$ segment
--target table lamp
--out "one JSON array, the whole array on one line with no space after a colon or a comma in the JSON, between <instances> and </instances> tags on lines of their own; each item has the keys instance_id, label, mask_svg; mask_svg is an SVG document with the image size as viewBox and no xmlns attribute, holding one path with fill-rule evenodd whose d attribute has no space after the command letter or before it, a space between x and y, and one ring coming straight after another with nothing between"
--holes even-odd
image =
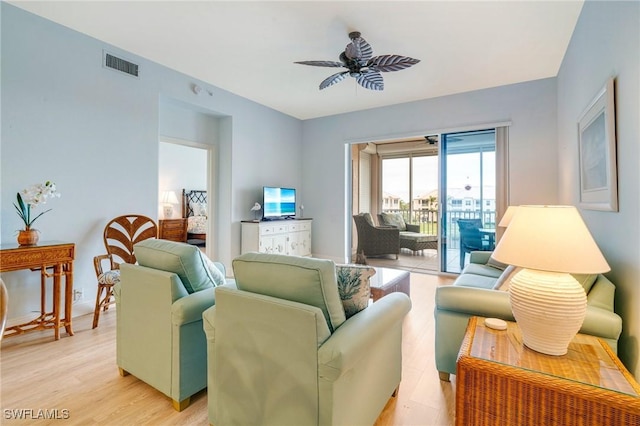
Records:
<instances>
[{"instance_id":1,"label":"table lamp","mask_svg":"<svg viewBox=\"0 0 640 426\"><path fill-rule=\"evenodd\" d=\"M511 205L510 207L509 205L503 216L498 224L498 227L502 227L507 228L514 214L516 213L518 206Z\"/></svg>"},{"instance_id":2,"label":"table lamp","mask_svg":"<svg viewBox=\"0 0 640 426\"><path fill-rule=\"evenodd\" d=\"M173 214L174 204L178 204L179 202L176 195L175 191L162 191L161 196L161 201L163 204L163 210L164 218L168 219L172 218Z\"/></svg>"},{"instance_id":3,"label":"table lamp","mask_svg":"<svg viewBox=\"0 0 640 426\"><path fill-rule=\"evenodd\" d=\"M524 344L531 349L549 355L565 355L569 344L581 327L586 313L587 299L584 289L570 274L594 274L608 272L610 268L596 244L576 208L572 206L518 206L493 254L497 261L524 268L512 278L509 288L509 294L513 314L522 332Z\"/></svg>"}]
</instances>

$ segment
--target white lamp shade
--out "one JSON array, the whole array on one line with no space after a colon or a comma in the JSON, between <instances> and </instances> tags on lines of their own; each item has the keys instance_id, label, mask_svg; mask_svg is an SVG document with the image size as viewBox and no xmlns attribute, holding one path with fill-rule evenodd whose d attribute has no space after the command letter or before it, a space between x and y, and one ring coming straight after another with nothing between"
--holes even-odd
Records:
<instances>
[{"instance_id":1,"label":"white lamp shade","mask_svg":"<svg viewBox=\"0 0 640 426\"><path fill-rule=\"evenodd\" d=\"M508 206L508 207L505 213L501 219L498 225L500 227L508 227L509 224L514 214L516 213L518 206Z\"/></svg>"},{"instance_id":2,"label":"white lamp shade","mask_svg":"<svg viewBox=\"0 0 640 426\"><path fill-rule=\"evenodd\" d=\"M543 271L589 274L608 272L610 268L588 230L577 209L572 206L519 206L508 224L505 232L493 253L493 257L500 262L521 267Z\"/></svg>"},{"instance_id":3,"label":"white lamp shade","mask_svg":"<svg viewBox=\"0 0 640 426\"><path fill-rule=\"evenodd\" d=\"M165 204L178 204L179 202L176 194L175 191L162 191L161 194L161 202Z\"/></svg>"}]
</instances>

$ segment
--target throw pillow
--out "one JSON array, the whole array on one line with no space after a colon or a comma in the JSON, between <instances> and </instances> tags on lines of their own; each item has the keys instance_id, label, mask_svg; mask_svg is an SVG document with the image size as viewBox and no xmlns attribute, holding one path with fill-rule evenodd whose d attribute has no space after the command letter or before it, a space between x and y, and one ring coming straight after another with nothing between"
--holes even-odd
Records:
<instances>
[{"instance_id":1,"label":"throw pillow","mask_svg":"<svg viewBox=\"0 0 640 426\"><path fill-rule=\"evenodd\" d=\"M370 226L374 226L375 228L375 225L373 221L373 219L370 213L361 213L365 220Z\"/></svg>"},{"instance_id":2,"label":"throw pillow","mask_svg":"<svg viewBox=\"0 0 640 426\"><path fill-rule=\"evenodd\" d=\"M199 250L200 255L202 258L206 266L210 276L215 286L222 285L226 283L225 277L221 271L216 267L215 263Z\"/></svg>"},{"instance_id":3,"label":"throw pillow","mask_svg":"<svg viewBox=\"0 0 640 426\"><path fill-rule=\"evenodd\" d=\"M491 256L487 262L486 265L497 269L504 270L510 265L508 265L498 261Z\"/></svg>"},{"instance_id":4,"label":"throw pillow","mask_svg":"<svg viewBox=\"0 0 640 426\"><path fill-rule=\"evenodd\" d=\"M507 291L509 290L510 283L512 278L522 269L513 265L510 265L505 268L505 270L497 280L493 288L494 290Z\"/></svg>"},{"instance_id":5,"label":"throw pillow","mask_svg":"<svg viewBox=\"0 0 640 426\"><path fill-rule=\"evenodd\" d=\"M336 274L338 289L345 313L347 319L366 308L368 306L370 298L370 277L376 273L375 268L356 265L336 265Z\"/></svg>"},{"instance_id":6,"label":"throw pillow","mask_svg":"<svg viewBox=\"0 0 640 426\"><path fill-rule=\"evenodd\" d=\"M401 231L406 231L406 224L403 218L400 214L394 213L384 213L383 211L382 215L385 225L394 226Z\"/></svg>"}]
</instances>

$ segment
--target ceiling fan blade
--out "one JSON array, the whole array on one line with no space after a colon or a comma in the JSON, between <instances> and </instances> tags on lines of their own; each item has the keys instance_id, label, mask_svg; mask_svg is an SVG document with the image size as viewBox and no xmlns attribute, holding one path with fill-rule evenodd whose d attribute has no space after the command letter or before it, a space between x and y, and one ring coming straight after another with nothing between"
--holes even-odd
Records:
<instances>
[{"instance_id":1,"label":"ceiling fan blade","mask_svg":"<svg viewBox=\"0 0 640 426\"><path fill-rule=\"evenodd\" d=\"M320 90L322 90L345 79L348 73L348 71L338 73L334 74L322 81L319 87Z\"/></svg>"},{"instance_id":2,"label":"ceiling fan blade","mask_svg":"<svg viewBox=\"0 0 640 426\"><path fill-rule=\"evenodd\" d=\"M384 89L384 85L383 78L379 72L367 72L359 75L356 79L357 83L363 87L372 90L381 91Z\"/></svg>"},{"instance_id":3,"label":"ceiling fan blade","mask_svg":"<svg viewBox=\"0 0 640 426\"><path fill-rule=\"evenodd\" d=\"M330 61L299 61L293 63L300 64L313 66L326 67L342 67L345 65L344 64L340 62Z\"/></svg>"},{"instance_id":4,"label":"ceiling fan blade","mask_svg":"<svg viewBox=\"0 0 640 426\"><path fill-rule=\"evenodd\" d=\"M396 71L408 68L420 62L420 60L400 55L381 55L372 58L367 62L367 66L373 70L377 71L386 72Z\"/></svg>"},{"instance_id":5,"label":"ceiling fan blade","mask_svg":"<svg viewBox=\"0 0 640 426\"><path fill-rule=\"evenodd\" d=\"M373 53L372 48L366 40L361 37L352 38L352 42L347 45L345 51L346 56L351 59L356 59L362 62L365 62L371 59Z\"/></svg>"}]
</instances>

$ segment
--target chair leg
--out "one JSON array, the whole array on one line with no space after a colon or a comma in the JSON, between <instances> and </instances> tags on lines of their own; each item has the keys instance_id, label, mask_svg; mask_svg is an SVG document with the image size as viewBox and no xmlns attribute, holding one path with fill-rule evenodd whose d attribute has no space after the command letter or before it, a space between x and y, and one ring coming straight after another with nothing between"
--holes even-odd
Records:
<instances>
[{"instance_id":1,"label":"chair leg","mask_svg":"<svg viewBox=\"0 0 640 426\"><path fill-rule=\"evenodd\" d=\"M181 401L172 400L173 407L176 411L180 412L182 411L190 405L190 397L187 397L187 398Z\"/></svg>"},{"instance_id":2,"label":"chair leg","mask_svg":"<svg viewBox=\"0 0 640 426\"><path fill-rule=\"evenodd\" d=\"M113 295L113 288L114 287L110 286L106 288L106 293L104 298L102 301L103 309L102 307L103 313L107 311L111 303L111 299Z\"/></svg>"},{"instance_id":3,"label":"chair leg","mask_svg":"<svg viewBox=\"0 0 640 426\"><path fill-rule=\"evenodd\" d=\"M113 295L113 286L109 285L99 285L96 298L96 303L94 311L93 325L92 328L94 329L98 326L100 313L101 310L106 311L111 303L111 299ZM104 290L104 297L102 296Z\"/></svg>"},{"instance_id":4,"label":"chair leg","mask_svg":"<svg viewBox=\"0 0 640 426\"><path fill-rule=\"evenodd\" d=\"M119 374L122 377L124 377L130 374L130 373L123 369L119 367L118 366Z\"/></svg>"},{"instance_id":5,"label":"chair leg","mask_svg":"<svg viewBox=\"0 0 640 426\"><path fill-rule=\"evenodd\" d=\"M95 305L93 321L92 329L95 329L98 325L101 306L101 300L102 290L105 288L99 284L98 287L96 298L96 305Z\"/></svg>"}]
</instances>

